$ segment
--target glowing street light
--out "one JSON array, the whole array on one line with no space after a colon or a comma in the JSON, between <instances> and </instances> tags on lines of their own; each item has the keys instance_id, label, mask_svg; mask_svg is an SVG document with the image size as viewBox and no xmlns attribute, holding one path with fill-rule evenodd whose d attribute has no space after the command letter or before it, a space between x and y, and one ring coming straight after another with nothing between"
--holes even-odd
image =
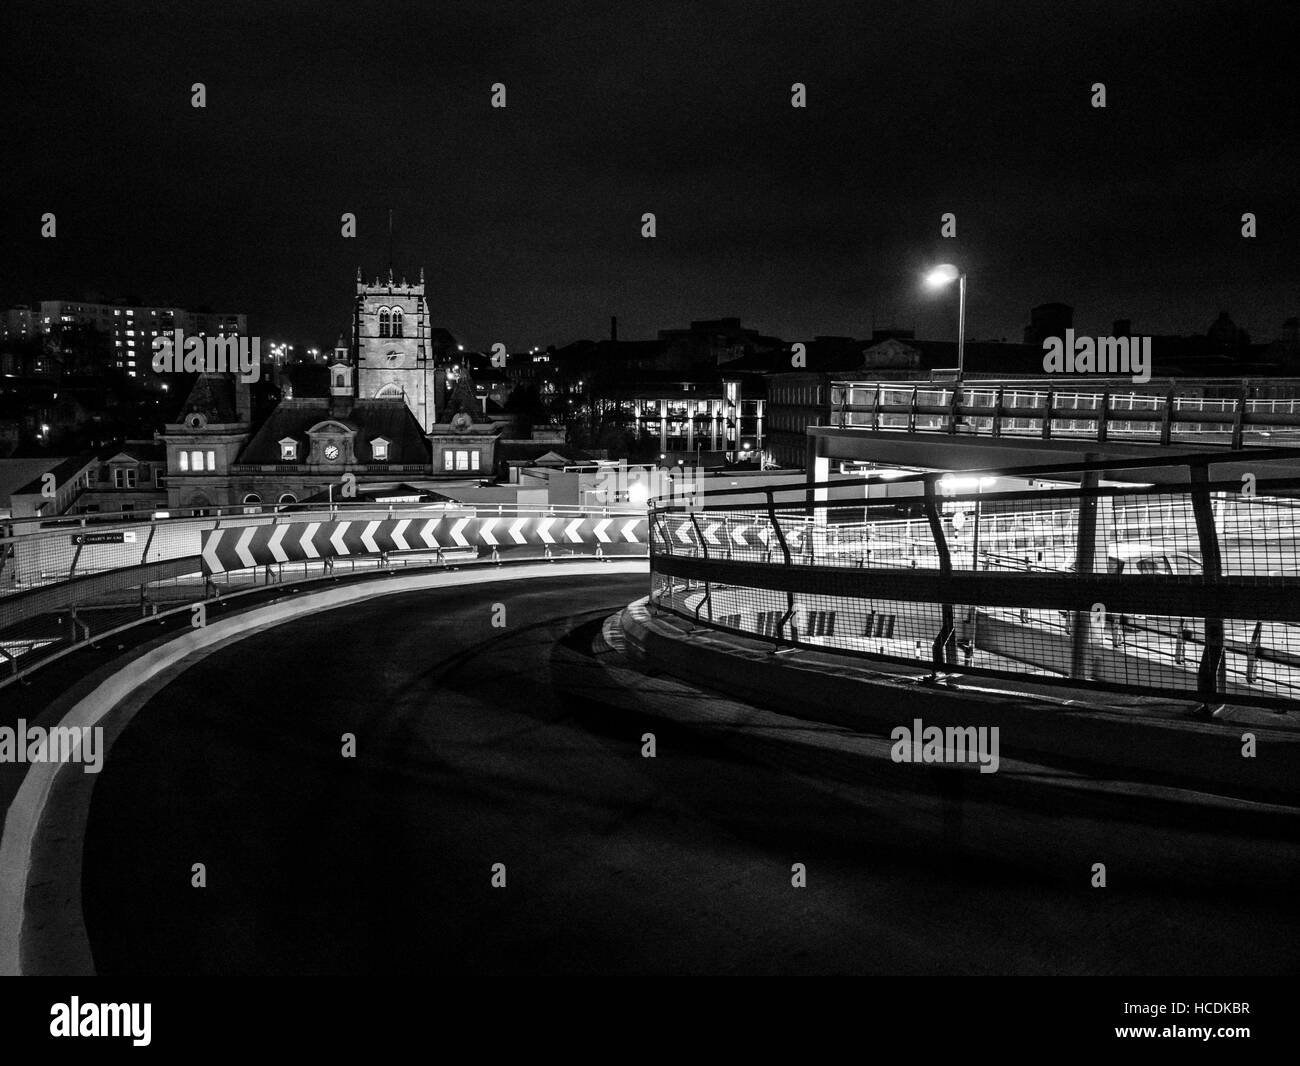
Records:
<instances>
[{"instance_id":1,"label":"glowing street light","mask_svg":"<svg viewBox=\"0 0 1300 1066\"><path fill-rule=\"evenodd\" d=\"M940 264L931 270L925 279L926 285L932 289L944 288L956 279L959 283L959 314L957 379L962 381L964 368L964 327L966 292L966 274L951 264Z\"/></svg>"}]
</instances>

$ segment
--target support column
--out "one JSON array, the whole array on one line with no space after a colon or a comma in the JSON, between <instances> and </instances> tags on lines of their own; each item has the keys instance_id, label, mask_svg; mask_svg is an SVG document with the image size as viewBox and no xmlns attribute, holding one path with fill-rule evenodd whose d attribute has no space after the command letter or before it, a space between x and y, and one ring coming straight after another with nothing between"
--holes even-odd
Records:
<instances>
[{"instance_id":1,"label":"support column","mask_svg":"<svg viewBox=\"0 0 1300 1066\"><path fill-rule=\"evenodd\" d=\"M807 439L806 466L806 480L808 484L829 480L830 468L830 459L823 454L825 443L822 437L810 436ZM827 519L827 510L825 506L818 507L817 504L825 504L829 499L829 491L826 487L806 491L806 503L812 510L814 521L824 525Z\"/></svg>"},{"instance_id":2,"label":"support column","mask_svg":"<svg viewBox=\"0 0 1300 1066\"><path fill-rule=\"evenodd\" d=\"M1099 486L1099 471L1091 470L1084 473L1081 488L1077 534L1075 572L1079 578L1093 573L1096 552L1097 512L1098 498L1087 491ZM1089 666L1089 650L1091 642L1091 610L1086 608L1074 612L1071 666L1070 676L1076 678L1087 678ZM1085 462L1095 462L1099 457L1094 452L1085 455Z\"/></svg>"}]
</instances>

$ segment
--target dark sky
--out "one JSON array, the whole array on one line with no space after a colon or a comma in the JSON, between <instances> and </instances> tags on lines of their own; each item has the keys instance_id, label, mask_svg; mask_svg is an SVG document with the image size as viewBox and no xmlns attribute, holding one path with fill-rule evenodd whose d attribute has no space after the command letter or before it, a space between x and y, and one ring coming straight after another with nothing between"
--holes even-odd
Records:
<instances>
[{"instance_id":1,"label":"dark sky","mask_svg":"<svg viewBox=\"0 0 1300 1066\"><path fill-rule=\"evenodd\" d=\"M955 297L926 294L916 280L927 263L950 259L969 270L968 335L1019 339L1031 305L1057 299L1074 305L1080 332L1109 333L1112 318L1130 317L1138 333L1202 332L1222 309L1264 341L1300 309L1296 26L1262 14L1295 5L1191 0L886 2L527 2L168 2L112 4L6 1L3 10L0 303L99 293L248 312L263 338L331 343L348 316L357 264L371 277L388 266L387 209L394 209L396 273L426 270L432 318L478 348L501 339L513 349L605 335L613 313L625 339L723 314L794 341L818 333L862 336L892 321L936 340L955 336ZM939 239L942 212L957 214L958 239ZM38 238L43 211L58 215L57 239ZM341 212L357 213L358 239L339 236ZM793 81L807 84L808 109L789 106ZM506 83L508 108L490 108L490 85ZM1244 211L1258 215L1259 237L1239 235ZM190 85L205 82L208 108L191 108ZM639 236L644 211L657 214L657 239ZM1106 83L1107 109L1090 107L1091 84Z\"/></svg>"}]
</instances>

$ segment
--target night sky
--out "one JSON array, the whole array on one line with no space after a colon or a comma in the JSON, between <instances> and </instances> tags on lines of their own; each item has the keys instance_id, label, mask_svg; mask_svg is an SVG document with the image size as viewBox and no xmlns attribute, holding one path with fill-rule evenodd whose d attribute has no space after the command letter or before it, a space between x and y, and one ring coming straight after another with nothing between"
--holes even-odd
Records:
<instances>
[{"instance_id":1,"label":"night sky","mask_svg":"<svg viewBox=\"0 0 1300 1066\"><path fill-rule=\"evenodd\" d=\"M245 312L261 337L330 345L348 319L357 264L370 277L388 268L387 211L394 210L394 270L411 278L425 266L433 321L479 349L501 339L513 349L604 336L613 313L626 340L723 314L790 340L897 325L938 340L955 336L955 293L935 297L917 284L927 264L950 259L969 271L968 335L1019 340L1031 305L1057 299L1074 305L1080 332L1108 333L1113 318L1130 317L1137 333L1203 332L1221 309L1263 341L1300 310L1296 27L1256 13L1293 6L1168 0L1102 2L810 3L734 0L718 3L305 2L8 3L3 8L0 304L97 294ZM358 215L358 239L339 237L341 212ZM957 214L958 239L939 238L942 212ZM44 211L58 215L57 239L38 237ZM506 83L507 109L490 108L491 83ZM790 107L792 82L807 84L808 108ZM1259 237L1242 239L1240 215L1257 214ZM192 109L190 85L206 83L207 109ZM639 236L644 211L657 214L658 237ZM1092 83L1106 83L1107 109L1090 106Z\"/></svg>"}]
</instances>

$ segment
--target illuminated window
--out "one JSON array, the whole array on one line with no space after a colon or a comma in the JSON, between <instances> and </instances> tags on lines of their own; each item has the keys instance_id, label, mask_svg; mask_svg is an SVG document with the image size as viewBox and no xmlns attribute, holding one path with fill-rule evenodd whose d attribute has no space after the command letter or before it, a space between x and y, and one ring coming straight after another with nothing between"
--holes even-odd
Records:
<instances>
[{"instance_id":1,"label":"illuminated window","mask_svg":"<svg viewBox=\"0 0 1300 1066\"><path fill-rule=\"evenodd\" d=\"M207 471L215 471L215 452L211 450L206 452L207 458Z\"/></svg>"},{"instance_id":2,"label":"illuminated window","mask_svg":"<svg viewBox=\"0 0 1300 1066\"><path fill-rule=\"evenodd\" d=\"M450 471L454 469L454 452L450 450L445 450L443 453L443 467L444 471Z\"/></svg>"},{"instance_id":3,"label":"illuminated window","mask_svg":"<svg viewBox=\"0 0 1300 1066\"><path fill-rule=\"evenodd\" d=\"M469 469L469 453L465 450L458 450L456 453L456 469L459 471L464 471Z\"/></svg>"},{"instance_id":4,"label":"illuminated window","mask_svg":"<svg viewBox=\"0 0 1300 1066\"><path fill-rule=\"evenodd\" d=\"M297 445L295 441L291 439L284 439L279 442L281 455L282 460L292 460L296 459Z\"/></svg>"},{"instance_id":5,"label":"illuminated window","mask_svg":"<svg viewBox=\"0 0 1300 1066\"><path fill-rule=\"evenodd\" d=\"M203 453L196 450L190 453L191 470L199 472L204 470L203 461Z\"/></svg>"},{"instance_id":6,"label":"illuminated window","mask_svg":"<svg viewBox=\"0 0 1300 1066\"><path fill-rule=\"evenodd\" d=\"M388 452L389 442L383 438L375 438L371 443L373 458L378 461L386 461L388 458Z\"/></svg>"},{"instance_id":7,"label":"illuminated window","mask_svg":"<svg viewBox=\"0 0 1300 1066\"><path fill-rule=\"evenodd\" d=\"M480 469L480 451L474 451L470 453L470 468L476 471Z\"/></svg>"},{"instance_id":8,"label":"illuminated window","mask_svg":"<svg viewBox=\"0 0 1300 1066\"><path fill-rule=\"evenodd\" d=\"M189 453L185 451L181 451L178 453L179 461L179 469L183 472L188 472L189 468Z\"/></svg>"}]
</instances>

